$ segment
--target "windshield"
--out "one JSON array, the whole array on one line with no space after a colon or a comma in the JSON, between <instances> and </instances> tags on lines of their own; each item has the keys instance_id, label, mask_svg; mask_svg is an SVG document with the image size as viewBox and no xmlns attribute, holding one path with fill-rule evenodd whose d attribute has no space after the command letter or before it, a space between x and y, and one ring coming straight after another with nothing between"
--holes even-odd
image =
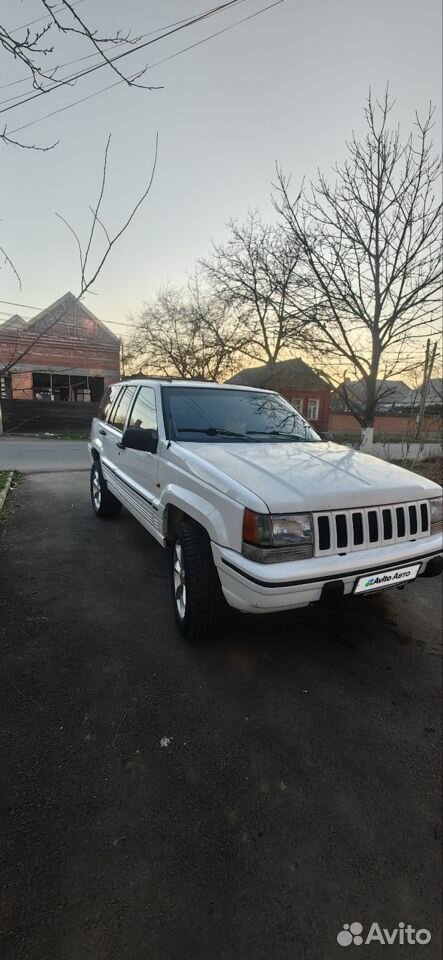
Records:
<instances>
[{"instance_id":1,"label":"windshield","mask_svg":"<svg viewBox=\"0 0 443 960\"><path fill-rule=\"evenodd\" d=\"M257 443L262 442L318 442L321 438L292 406L278 394L241 390L170 386L162 387L166 432L169 439L187 442L191 441L224 443L241 442Z\"/></svg>"}]
</instances>

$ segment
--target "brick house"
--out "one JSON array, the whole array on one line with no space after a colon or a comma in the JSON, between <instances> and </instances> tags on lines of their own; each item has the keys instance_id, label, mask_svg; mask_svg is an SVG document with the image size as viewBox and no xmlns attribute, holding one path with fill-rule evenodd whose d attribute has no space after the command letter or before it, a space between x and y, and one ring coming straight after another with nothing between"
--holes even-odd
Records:
<instances>
[{"instance_id":1,"label":"brick house","mask_svg":"<svg viewBox=\"0 0 443 960\"><path fill-rule=\"evenodd\" d=\"M245 369L228 380L227 383L277 390L284 397L318 430L327 431L329 423L330 393L330 387L322 378L303 361L297 358L276 362L272 370L269 364Z\"/></svg>"},{"instance_id":2,"label":"brick house","mask_svg":"<svg viewBox=\"0 0 443 960\"><path fill-rule=\"evenodd\" d=\"M120 375L120 340L104 324L69 292L28 322L16 315L0 325L0 397L21 400L43 400L85 402L98 402L108 384L118 380Z\"/></svg>"}]
</instances>

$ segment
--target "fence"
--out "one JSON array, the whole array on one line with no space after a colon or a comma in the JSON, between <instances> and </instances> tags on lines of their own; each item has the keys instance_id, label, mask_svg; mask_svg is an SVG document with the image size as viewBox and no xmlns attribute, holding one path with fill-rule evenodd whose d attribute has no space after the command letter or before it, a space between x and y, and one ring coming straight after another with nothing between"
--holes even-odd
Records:
<instances>
[{"instance_id":1,"label":"fence","mask_svg":"<svg viewBox=\"0 0 443 960\"><path fill-rule=\"evenodd\" d=\"M388 414L375 416L374 431L375 438L391 435L398 435L399 439L405 436L413 436L415 431L416 423L415 417ZM351 414L337 414L331 412L329 419L329 430L336 435L345 434L360 434L361 428L357 420ZM440 414L425 415L422 427L422 435L430 439L440 439L442 430L442 420Z\"/></svg>"},{"instance_id":2,"label":"fence","mask_svg":"<svg viewBox=\"0 0 443 960\"><path fill-rule=\"evenodd\" d=\"M0 399L0 432L6 434L29 433L77 433L87 431L98 409L98 403L65 402L32 400L22 400Z\"/></svg>"}]
</instances>

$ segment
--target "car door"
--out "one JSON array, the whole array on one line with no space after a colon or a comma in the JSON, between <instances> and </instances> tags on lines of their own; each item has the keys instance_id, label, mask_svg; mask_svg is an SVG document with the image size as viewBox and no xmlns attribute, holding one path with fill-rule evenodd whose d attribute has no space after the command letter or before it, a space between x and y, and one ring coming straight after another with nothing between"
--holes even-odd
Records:
<instances>
[{"instance_id":1,"label":"car door","mask_svg":"<svg viewBox=\"0 0 443 960\"><path fill-rule=\"evenodd\" d=\"M125 503L131 511L149 531L155 534L159 532L159 514L156 506L157 496L156 484L159 460L158 454L127 448L117 447L118 452L116 466L119 482L125 487ZM142 386L138 389L126 423L127 428L158 431L158 421L155 390L150 386Z\"/></svg>"}]
</instances>

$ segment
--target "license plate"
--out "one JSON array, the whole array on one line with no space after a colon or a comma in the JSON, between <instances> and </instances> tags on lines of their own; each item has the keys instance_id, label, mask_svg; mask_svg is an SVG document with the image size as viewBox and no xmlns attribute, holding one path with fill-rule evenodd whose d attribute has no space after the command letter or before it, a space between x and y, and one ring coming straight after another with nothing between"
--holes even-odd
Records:
<instances>
[{"instance_id":1,"label":"license plate","mask_svg":"<svg viewBox=\"0 0 443 960\"><path fill-rule=\"evenodd\" d=\"M421 565L420 563L406 567L398 568L375 573L369 573L357 580L354 589L354 593L365 593L403 584L403 583L410 582L416 578Z\"/></svg>"}]
</instances>

